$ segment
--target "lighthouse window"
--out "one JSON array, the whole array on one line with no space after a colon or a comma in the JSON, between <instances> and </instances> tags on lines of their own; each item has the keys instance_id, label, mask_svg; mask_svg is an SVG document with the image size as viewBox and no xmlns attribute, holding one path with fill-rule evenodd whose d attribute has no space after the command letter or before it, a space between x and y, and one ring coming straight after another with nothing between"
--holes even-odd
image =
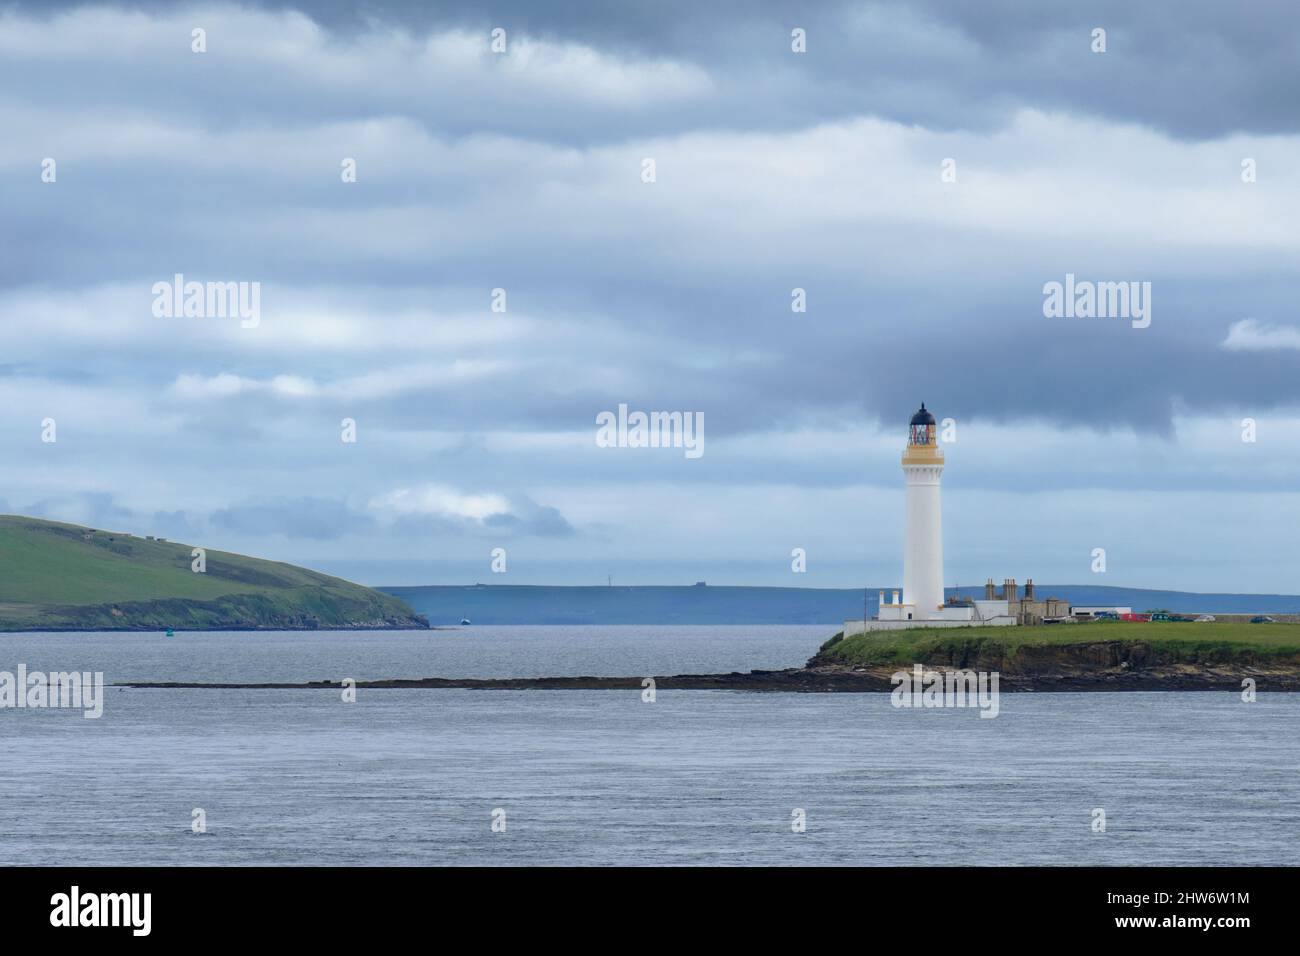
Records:
<instances>
[{"instance_id":1,"label":"lighthouse window","mask_svg":"<svg viewBox=\"0 0 1300 956\"><path fill-rule=\"evenodd\" d=\"M911 429L912 431L912 443L918 445L926 445L931 444L932 432L933 426L925 425L913 425Z\"/></svg>"}]
</instances>

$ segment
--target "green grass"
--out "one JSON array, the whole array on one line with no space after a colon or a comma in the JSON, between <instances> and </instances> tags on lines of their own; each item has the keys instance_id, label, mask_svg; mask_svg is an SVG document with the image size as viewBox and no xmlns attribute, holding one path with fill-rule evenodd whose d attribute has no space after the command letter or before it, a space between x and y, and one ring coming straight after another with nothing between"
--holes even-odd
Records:
<instances>
[{"instance_id":1,"label":"green grass","mask_svg":"<svg viewBox=\"0 0 1300 956\"><path fill-rule=\"evenodd\" d=\"M48 627L209 627L336 626L412 617L413 611L400 599L333 577L292 565L207 549L205 573L193 572L190 544L153 541L131 535L18 516L0 516L0 630Z\"/></svg>"},{"instance_id":2,"label":"green grass","mask_svg":"<svg viewBox=\"0 0 1300 956\"><path fill-rule=\"evenodd\" d=\"M1013 656L1027 648L1046 648L1114 641L1141 642L1157 653L1186 660L1231 657L1242 655L1279 656L1300 654L1300 624L1196 623L1168 622L1116 622L1017 627L924 628L858 634L846 639L837 636L823 645L819 655L822 662L864 665L905 663L972 658L979 656Z\"/></svg>"}]
</instances>

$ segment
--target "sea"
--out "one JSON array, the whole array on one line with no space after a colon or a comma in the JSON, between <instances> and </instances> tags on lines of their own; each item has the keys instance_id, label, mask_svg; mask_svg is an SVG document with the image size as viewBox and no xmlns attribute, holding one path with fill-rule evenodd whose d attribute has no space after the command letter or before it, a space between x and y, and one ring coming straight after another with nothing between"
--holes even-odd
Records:
<instances>
[{"instance_id":1,"label":"sea","mask_svg":"<svg viewBox=\"0 0 1300 956\"><path fill-rule=\"evenodd\" d=\"M0 864L86 865L955 865L1300 864L1300 695L1260 693L1254 702L1217 692L1003 694L996 719L981 718L979 709L900 709L888 695L658 690L651 701L640 691L357 690L352 702L338 689L134 689L111 685L134 681L279 682L383 678L661 675L798 667L828 635L825 625L663 626L494 626L407 632L66 633L0 635L0 671L102 671L107 686L101 718L87 719L76 709L0 709Z\"/></svg>"}]
</instances>

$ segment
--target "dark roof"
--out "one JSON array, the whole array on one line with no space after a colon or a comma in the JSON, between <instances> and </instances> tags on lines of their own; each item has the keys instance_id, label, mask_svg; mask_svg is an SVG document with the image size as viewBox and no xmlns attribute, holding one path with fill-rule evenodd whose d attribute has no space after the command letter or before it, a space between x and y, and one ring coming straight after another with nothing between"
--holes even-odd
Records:
<instances>
[{"instance_id":1,"label":"dark roof","mask_svg":"<svg viewBox=\"0 0 1300 956\"><path fill-rule=\"evenodd\" d=\"M923 402L921 407L913 416L910 423L912 425L933 425L937 422L934 417L925 407Z\"/></svg>"}]
</instances>

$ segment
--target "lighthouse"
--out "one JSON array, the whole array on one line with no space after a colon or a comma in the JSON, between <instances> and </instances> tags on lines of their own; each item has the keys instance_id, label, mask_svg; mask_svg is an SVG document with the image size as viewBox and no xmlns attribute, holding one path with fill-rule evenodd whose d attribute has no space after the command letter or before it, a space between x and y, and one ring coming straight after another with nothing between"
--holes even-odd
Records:
<instances>
[{"instance_id":1,"label":"lighthouse","mask_svg":"<svg viewBox=\"0 0 1300 956\"><path fill-rule=\"evenodd\" d=\"M1015 582L1008 578L1002 594L995 594L991 578L987 586L984 601L956 599L951 603L945 603L940 488L945 461L943 452L938 446L935 417L923 404L910 420L908 438L901 462L906 485L903 587L880 591L876 619L844 622L844 638L866 632L913 628L1016 625L1022 618L1034 613L1041 619L1060 619L1069 613L1056 598L1035 604L1029 587L1031 608L1017 598Z\"/></svg>"},{"instance_id":2,"label":"lighthouse","mask_svg":"<svg viewBox=\"0 0 1300 956\"><path fill-rule=\"evenodd\" d=\"M936 420L923 404L911 418L907 445L902 456L902 467L906 483L906 533L904 549L903 601L915 621L942 618L944 601L940 485L945 456L937 443Z\"/></svg>"}]
</instances>

